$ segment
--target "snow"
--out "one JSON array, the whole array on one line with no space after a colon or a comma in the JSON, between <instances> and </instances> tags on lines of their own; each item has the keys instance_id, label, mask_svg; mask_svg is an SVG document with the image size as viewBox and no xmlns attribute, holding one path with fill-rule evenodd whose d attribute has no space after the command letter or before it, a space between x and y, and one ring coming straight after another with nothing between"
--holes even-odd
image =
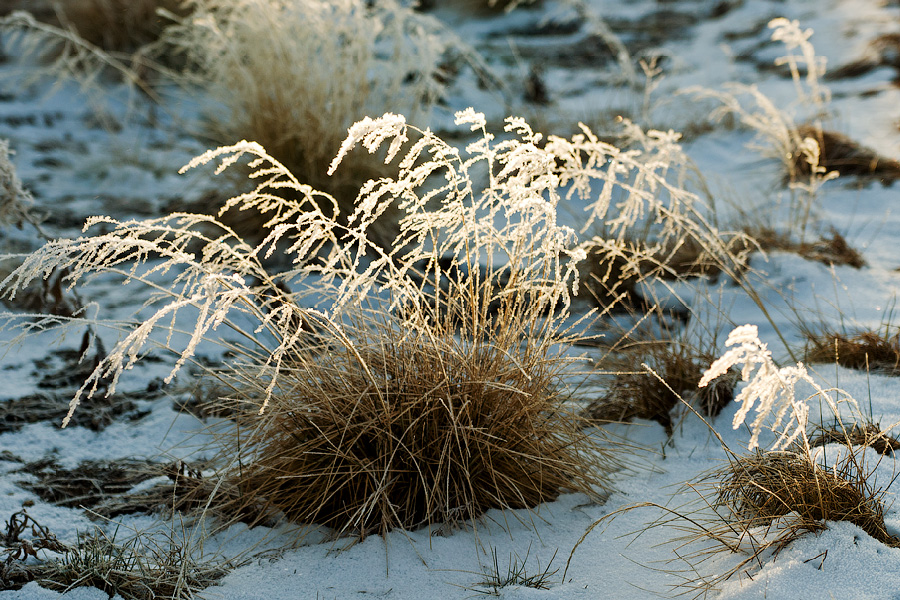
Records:
<instances>
[{"instance_id":1,"label":"snow","mask_svg":"<svg viewBox=\"0 0 900 600\"><path fill-rule=\"evenodd\" d=\"M743 557L723 552L692 568L678 559L701 546L680 547L681 525L647 527L666 513L651 507L622 510L641 502L676 508L699 497L681 486L724 464L726 454L703 422L685 415L668 444L660 425L645 420L612 428L634 445L631 467L616 476L616 492L602 505L574 493L529 511L491 511L459 531L398 531L353 543L310 529L235 526L205 542L206 552L252 558L199 595L207 599L470 598L490 589L482 585L495 550L502 573L511 560L526 560L527 573L558 569L545 590L513 585L499 590L506 599L592 598L642 599L672 592L684 576L714 576L731 568ZM643 94L624 85L613 61L547 68L544 75L553 103L546 107L512 105L478 86L475 74L465 69L449 91L447 110L435 115L435 130L451 129L453 112L472 105L494 125L510 112L525 115L538 131L568 135L578 121L610 125L612 116L623 113L648 126L681 130L704 123L712 106L676 92L692 85L718 89L727 81L755 83L781 107L800 113L792 81L764 68L783 53L763 25L774 16L786 16L815 31L811 40L831 69L865 56L872 38L899 30L900 5L879 0L765 0L727 3L732 9L719 18L706 16L714 1L666 2L675 10L693 11L696 22L681 35L662 35L641 50L644 56L665 56L663 75L651 97L649 114L642 115ZM178 119L124 108L110 83L109 108L124 127L112 134L92 124L93 104L68 83L51 96L14 83L0 93L0 137L9 138L19 176L54 220L49 224L57 235L78 235L84 216L110 213L121 219L159 214L169 197L197 199L218 185L210 170L176 171L206 149L204 142L179 123L195 123L203 100L177 95ZM815 220L834 227L866 257L867 268L831 267L782 252L754 255L749 283L765 307L732 281L698 281L669 302L686 302L694 311L693 335L719 328L719 348L733 325L755 324L782 366L792 363L776 333L776 326L795 347L804 341L799 324L878 328L896 324L900 274L898 188L840 178L825 185L816 201ZM900 598L900 551L876 541L852 524L841 522L800 538L775 557L724 582L713 596L720 599ZM163 402L146 402L150 415L137 422L120 422L97 433L77 426L60 430L57 423L35 423L0 435L0 448L29 462L54 454L66 468L85 460L119 457L196 458L206 423ZM787 220L788 191L781 186L780 166L747 148L751 134L723 126L686 138L685 150L705 177L724 223L745 214L776 225ZM537 6L494 15L460 13L451 2L435 11L465 41L486 51L486 61L516 83L527 71L522 63L573 40L564 34L523 38L508 33L541 27L550 16L565 25L572 17L565 6L546 0ZM858 78L826 82L833 94L829 126L890 157L900 157L900 94L896 69L881 67ZM809 367L822 386L846 389L883 429L900 424L900 379L820 364ZM1 460L0 521L27 504L30 515L66 542L95 525L82 510L52 506L18 486L20 462ZM49 334L8 351L2 361L3 398L17 398L37 391L33 364L51 349ZM641 22L663 3L588 1L628 43L641 35ZM143 303L127 287L101 284L95 300L113 317L125 318ZM141 365L123 376L123 389L137 391L170 370L171 363ZM736 403L712 423L731 449L747 448L751 432L730 427ZM898 473L894 457L864 453L877 485L889 485ZM62 596L31 582L19 590L0 592L0 600L51 600ZM894 487L883 496L887 529L900 535L900 507ZM108 595L95 588L75 588L64 595L67 600L98 600ZM121 517L126 527L160 527L148 517ZM823 454L831 465L839 449L827 447ZM171 394L190 383L180 374ZM211 360L220 358L221 350L204 348ZM105 332L107 349L119 333ZM79 340L66 338L61 345L75 347ZM580 541L588 527L607 518ZM12 58L0 70L14 67Z\"/></svg>"}]
</instances>

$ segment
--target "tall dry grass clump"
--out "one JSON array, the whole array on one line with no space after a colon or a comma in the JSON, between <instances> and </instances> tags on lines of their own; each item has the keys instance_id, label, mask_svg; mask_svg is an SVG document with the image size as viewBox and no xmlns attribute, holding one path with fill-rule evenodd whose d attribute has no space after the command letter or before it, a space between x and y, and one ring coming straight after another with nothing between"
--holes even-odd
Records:
<instances>
[{"instance_id":1,"label":"tall dry grass clump","mask_svg":"<svg viewBox=\"0 0 900 600\"><path fill-rule=\"evenodd\" d=\"M349 126L364 115L395 111L417 121L426 121L442 90L437 78L440 62L449 42L436 21L393 0L370 2L363 0L303 0L287 3L274 0L189 0L190 16L166 30L165 41L186 57L185 79L201 88L211 103L206 115L206 126L211 137L222 144L242 139L257 141L300 180L337 198L347 216L362 182L385 173L379 158L359 153L347 158L341 171L331 178L325 173ZM232 219L238 221L248 218L244 215Z\"/></svg>"},{"instance_id":2,"label":"tall dry grass clump","mask_svg":"<svg viewBox=\"0 0 900 600\"><path fill-rule=\"evenodd\" d=\"M276 384L264 416L258 416L256 402L237 418L238 430L229 433L230 447L222 456L234 465L224 474L242 493L229 512L256 511L262 520L281 513L293 521L322 524L352 535L382 534L397 528L461 524L493 508L530 508L555 499L560 491L583 491L595 498L608 487L606 471L614 462L566 402L565 386L560 379L561 356L539 341L509 339L519 325L502 321L513 317L501 314L494 329L476 339L460 339L453 330L401 331L397 320L382 314L343 330L348 340L330 334L316 353L300 353ZM262 397L264 385L247 379L239 396Z\"/></svg>"}]
</instances>

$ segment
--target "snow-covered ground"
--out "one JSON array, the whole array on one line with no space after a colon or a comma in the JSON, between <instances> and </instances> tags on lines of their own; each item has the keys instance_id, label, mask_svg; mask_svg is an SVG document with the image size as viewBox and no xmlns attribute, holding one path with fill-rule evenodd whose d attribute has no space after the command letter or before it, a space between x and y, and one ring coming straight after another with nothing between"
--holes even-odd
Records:
<instances>
[{"instance_id":1,"label":"snow-covered ground","mask_svg":"<svg viewBox=\"0 0 900 600\"><path fill-rule=\"evenodd\" d=\"M791 78L771 65L784 52L765 25L774 17L794 19L815 32L810 40L831 71L878 54L870 43L885 33L900 37L900 3L888 0L686 0L586 1L634 55L635 78L644 79L635 59L657 56L662 70L650 95L623 82L628 75L571 7L548 0L504 14L460 10L453 1L432 10L510 83L503 94L481 90L468 70L449 88L448 106L439 108L431 126L450 130L454 111L472 106L496 125L509 113L523 115L539 130L568 137L579 120L599 131L612 129L613 118L621 113L646 127L689 132L683 145L707 183L723 221L743 213L778 228L790 217L781 164L747 147L751 133L721 124L708 127L711 105L684 91L697 86L719 91L726 82L753 84L799 122L807 118ZM209 599L382 598L469 598L494 589L484 585L496 554L502 576L512 561L524 562L528 575L549 569L545 589L510 584L496 591L502 598L644 598L686 591L675 587L687 579L717 577L747 557L726 551L699 562L689 558L704 542L681 545L685 521L647 528L666 514L652 506L621 512L591 531L567 560L584 533L596 520L639 502L675 507L698 502L697 492L681 486L724 464L728 457L702 421L686 415L668 442L661 426L648 420L616 426L616 432L639 447L632 468L615 476L616 491L601 505L573 493L530 511L489 512L466 529L432 535L427 531L398 531L352 543L310 535L301 547L285 550L296 531L237 525L205 541L204 552L251 559L199 594ZM77 235L85 217L96 214L141 218L163 214L181 200L197 201L217 186L211 171L199 169L180 176L177 170L206 149L206 142L193 135L202 98L187 99L178 91L176 120L139 100L125 112L113 86L101 101L122 127L114 132L97 124L95 103L69 82L48 96L46 83L24 88L0 78L0 138L9 140L18 174L48 218L43 227L55 236ZM900 285L900 187L846 177L825 183L813 207L814 231L838 230L863 255L867 267L830 266L785 252L754 255L748 280L768 313L741 287L725 281L691 285L681 298L692 298L693 333L719 328L719 350L732 326L754 324L782 366L792 362L775 329L796 348L803 348L799 320L842 329L897 327L897 296ZM170 396L187 395L191 378L184 372L165 396L150 394L152 383L167 374L172 362L144 362L123 376L120 390L135 402L132 409L99 432L78 424L60 430L58 418L11 428L0 435L0 522L22 508L65 543L97 525L83 509L51 505L21 485L35 477L22 471L23 464L54 457L62 468L75 468L81 461L118 458L195 459L207 423L175 408ZM807 534L772 558L748 565L712 593L721 598L900 598L900 549L887 547L849 523L828 523L828 530ZM825 81L832 94L825 125L888 157L900 158L900 44L875 67L858 76ZM50 331L11 348L2 359L3 397L8 403L42 391L41 379L60 364L46 361L62 348L78 348L78 336L60 339ZM849 393L884 430L900 422L900 379L816 364L810 370L823 387L837 386ZM145 301L124 287L97 281L91 295L105 318L127 318ZM714 420L714 426L731 449L747 448L750 432L730 427L739 405L735 402ZM876 487L888 485L898 475L894 457L864 453ZM145 517L122 516L120 531L159 528L197 539L202 533ZM522 100L529 65L539 65L549 103L538 105ZM0 592L0 599L44 600L60 595L33 582L17 590ZM39 243L28 228L3 231L5 251L17 252ZM894 487L883 495L888 532L900 536L900 512ZM96 588L76 588L65 595L74 600L107 598ZM0 63L0 74L21 67L11 55Z\"/></svg>"}]
</instances>

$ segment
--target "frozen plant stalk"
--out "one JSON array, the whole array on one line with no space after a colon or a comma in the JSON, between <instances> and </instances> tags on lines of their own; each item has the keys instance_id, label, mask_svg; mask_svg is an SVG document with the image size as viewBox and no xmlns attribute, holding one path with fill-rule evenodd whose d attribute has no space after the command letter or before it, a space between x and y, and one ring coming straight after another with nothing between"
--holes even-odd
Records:
<instances>
[{"instance_id":1,"label":"frozen plant stalk","mask_svg":"<svg viewBox=\"0 0 900 600\"><path fill-rule=\"evenodd\" d=\"M751 425L752 436L749 445L750 451L759 446L758 438L768 416L774 413L775 420L770 429L777 432L788 413L793 425L786 425L773 446L773 450L784 449L800 436L808 450L808 442L805 434L809 413L808 399L818 396L825 400L837 412L836 402L811 378L803 364L798 362L796 366L778 368L772 359L771 352L764 343L759 340L757 326L745 325L733 329L725 343L731 348L711 365L700 380L699 387L705 387L714 379L724 374L733 366L742 364L742 380L748 383L734 401L743 403L733 419L733 428L737 429L746 419L748 414L755 404L756 417ZM814 394L804 399L797 399L795 395L796 384L801 381L810 384L815 390ZM856 401L846 395L847 400L855 405Z\"/></svg>"}]
</instances>

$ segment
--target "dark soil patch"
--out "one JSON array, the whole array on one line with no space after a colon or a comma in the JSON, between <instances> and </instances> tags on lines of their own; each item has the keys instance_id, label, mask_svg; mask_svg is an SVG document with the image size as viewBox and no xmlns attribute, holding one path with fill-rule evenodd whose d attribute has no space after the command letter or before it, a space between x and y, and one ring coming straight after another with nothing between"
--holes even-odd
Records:
<instances>
[{"instance_id":1,"label":"dark soil patch","mask_svg":"<svg viewBox=\"0 0 900 600\"><path fill-rule=\"evenodd\" d=\"M19 481L18 486L33 492L42 500L59 506L91 508L112 497L126 493L136 485L158 474L151 461L126 458L108 461L94 460L83 461L71 470L60 466L55 458L48 458L37 461L30 462L13 472L32 474L36 481Z\"/></svg>"}]
</instances>

